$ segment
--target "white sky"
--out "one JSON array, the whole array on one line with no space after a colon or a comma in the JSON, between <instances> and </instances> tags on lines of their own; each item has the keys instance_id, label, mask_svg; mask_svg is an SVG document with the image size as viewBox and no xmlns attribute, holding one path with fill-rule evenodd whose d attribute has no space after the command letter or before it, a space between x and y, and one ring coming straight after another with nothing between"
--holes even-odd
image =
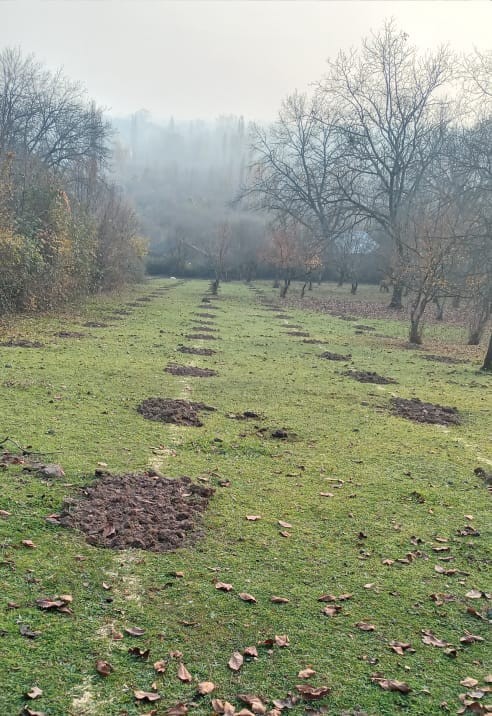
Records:
<instances>
[{"instance_id":1,"label":"white sky","mask_svg":"<svg viewBox=\"0 0 492 716\"><path fill-rule=\"evenodd\" d=\"M487 0L412 0L311 2L263 0L182 1L145 0L0 0L0 48L19 44L26 53L33 52L50 67L63 66L69 76L85 83L90 95L116 115L126 114L142 108L148 109L154 117L213 118L221 114L242 114L248 119L268 120L274 117L283 97L295 89L304 90L324 73L326 57L333 56L341 48L357 45L362 36L381 26L385 18L393 17L422 49L448 43L458 50L490 47L492 24L492 3Z\"/></svg>"}]
</instances>

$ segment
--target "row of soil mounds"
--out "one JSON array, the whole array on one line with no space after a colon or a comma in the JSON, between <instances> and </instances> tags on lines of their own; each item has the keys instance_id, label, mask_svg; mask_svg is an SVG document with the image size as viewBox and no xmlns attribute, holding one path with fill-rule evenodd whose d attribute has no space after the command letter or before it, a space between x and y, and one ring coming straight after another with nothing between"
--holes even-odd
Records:
<instances>
[{"instance_id":1,"label":"row of soil mounds","mask_svg":"<svg viewBox=\"0 0 492 716\"><path fill-rule=\"evenodd\" d=\"M88 544L115 549L137 548L158 552L171 550L190 544L202 535L201 516L214 492L213 488L193 484L189 477L173 479L145 474L126 474L122 475L106 475L82 490L82 496L64 503L59 521L63 526L77 529L85 533Z\"/></svg>"},{"instance_id":2,"label":"row of soil mounds","mask_svg":"<svg viewBox=\"0 0 492 716\"><path fill-rule=\"evenodd\" d=\"M189 366L171 363L163 370L168 373L175 375L182 376L207 377L212 377L218 375L217 371L212 369Z\"/></svg>"}]
</instances>

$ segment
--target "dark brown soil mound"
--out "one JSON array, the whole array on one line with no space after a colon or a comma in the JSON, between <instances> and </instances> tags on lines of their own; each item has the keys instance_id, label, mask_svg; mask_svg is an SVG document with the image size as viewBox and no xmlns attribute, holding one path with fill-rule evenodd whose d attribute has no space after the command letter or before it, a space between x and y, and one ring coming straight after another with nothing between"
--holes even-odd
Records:
<instances>
[{"instance_id":1,"label":"dark brown soil mound","mask_svg":"<svg viewBox=\"0 0 492 716\"><path fill-rule=\"evenodd\" d=\"M198 367L181 365L172 363L168 365L165 369L165 371L174 375L185 376L206 377L210 377L218 375L217 371L211 369Z\"/></svg>"},{"instance_id":2,"label":"dark brown soil mound","mask_svg":"<svg viewBox=\"0 0 492 716\"><path fill-rule=\"evenodd\" d=\"M1 343L0 344L1 347L11 347L34 348L43 348L44 344L38 341L33 341L21 338L17 339L11 338L9 340Z\"/></svg>"},{"instance_id":3,"label":"dark brown soil mound","mask_svg":"<svg viewBox=\"0 0 492 716\"><path fill-rule=\"evenodd\" d=\"M444 406L424 402L416 398L409 399L397 398L392 398L391 402L393 414L415 421L442 425L455 424L459 425L461 422L457 409L453 407Z\"/></svg>"},{"instance_id":4,"label":"dark brown soil mound","mask_svg":"<svg viewBox=\"0 0 492 716\"><path fill-rule=\"evenodd\" d=\"M108 324L100 322L93 321L89 321L83 324L84 327L95 328L107 328Z\"/></svg>"},{"instance_id":5,"label":"dark brown soil mound","mask_svg":"<svg viewBox=\"0 0 492 716\"><path fill-rule=\"evenodd\" d=\"M240 420L253 419L261 419L261 415L251 410L247 410L241 413L230 413L225 416L232 419Z\"/></svg>"},{"instance_id":6,"label":"dark brown soil mound","mask_svg":"<svg viewBox=\"0 0 492 716\"><path fill-rule=\"evenodd\" d=\"M327 341L320 339L305 339L301 342L307 344L323 344L327 342Z\"/></svg>"},{"instance_id":7,"label":"dark brown soil mound","mask_svg":"<svg viewBox=\"0 0 492 716\"><path fill-rule=\"evenodd\" d=\"M194 485L188 477L173 479L162 477L151 477L145 474L129 474L116 476L105 476L83 490L80 498L69 502L63 506L59 523L66 527L75 528L85 532L88 544L115 549L139 548L156 552L172 550L189 544L202 535L200 527L201 516L214 492L213 488Z\"/></svg>"},{"instance_id":8,"label":"dark brown soil mound","mask_svg":"<svg viewBox=\"0 0 492 716\"><path fill-rule=\"evenodd\" d=\"M385 377L378 374L374 372L370 372L360 371L350 370L352 371L347 371L343 374L363 383L386 384L395 384L398 382L394 379Z\"/></svg>"},{"instance_id":9,"label":"dark brown soil mound","mask_svg":"<svg viewBox=\"0 0 492 716\"><path fill-rule=\"evenodd\" d=\"M299 331L291 331L287 332L287 335L295 337L308 337L311 335L307 332Z\"/></svg>"},{"instance_id":10,"label":"dark brown soil mound","mask_svg":"<svg viewBox=\"0 0 492 716\"><path fill-rule=\"evenodd\" d=\"M196 355L209 356L214 354L218 351L212 349L204 348L197 348L186 346L179 346L177 350L182 353L187 354Z\"/></svg>"},{"instance_id":11,"label":"dark brown soil mound","mask_svg":"<svg viewBox=\"0 0 492 716\"><path fill-rule=\"evenodd\" d=\"M320 355L320 359L321 358L332 361L346 361L351 359L351 354L346 355L334 353L327 351Z\"/></svg>"},{"instance_id":12,"label":"dark brown soil mound","mask_svg":"<svg viewBox=\"0 0 492 716\"><path fill-rule=\"evenodd\" d=\"M191 340L219 340L217 336L212 335L204 333L199 333L201 334L189 334L184 337L188 339Z\"/></svg>"},{"instance_id":13,"label":"dark brown soil mound","mask_svg":"<svg viewBox=\"0 0 492 716\"><path fill-rule=\"evenodd\" d=\"M208 319L214 319L217 317L213 314L211 313L205 313L201 312L203 313L195 313L194 315L201 318Z\"/></svg>"},{"instance_id":14,"label":"dark brown soil mound","mask_svg":"<svg viewBox=\"0 0 492 716\"><path fill-rule=\"evenodd\" d=\"M83 338L87 336L87 334L79 332L73 331L60 331L53 334L56 336L62 338Z\"/></svg>"},{"instance_id":15,"label":"dark brown soil mound","mask_svg":"<svg viewBox=\"0 0 492 716\"><path fill-rule=\"evenodd\" d=\"M469 362L465 359L454 358L450 356L444 356L428 354L422 355L420 357L426 360L455 365L468 363Z\"/></svg>"},{"instance_id":16,"label":"dark brown soil mound","mask_svg":"<svg viewBox=\"0 0 492 716\"><path fill-rule=\"evenodd\" d=\"M216 333L218 332L218 329L210 327L210 325L206 324L198 324L200 325L196 325L190 326L191 330L201 331L205 332Z\"/></svg>"},{"instance_id":17,"label":"dark brown soil mound","mask_svg":"<svg viewBox=\"0 0 492 716\"><path fill-rule=\"evenodd\" d=\"M213 411L216 409L203 403L192 402L180 399L174 399L153 397L145 400L137 407L137 411L147 419L160 422L199 427L203 425L198 416L198 411Z\"/></svg>"}]
</instances>

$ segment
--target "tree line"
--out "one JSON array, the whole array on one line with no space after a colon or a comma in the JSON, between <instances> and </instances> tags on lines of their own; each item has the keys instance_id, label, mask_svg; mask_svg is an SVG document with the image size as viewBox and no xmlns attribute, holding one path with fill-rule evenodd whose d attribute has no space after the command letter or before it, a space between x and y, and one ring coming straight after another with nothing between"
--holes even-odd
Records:
<instances>
[{"instance_id":1,"label":"tree line","mask_svg":"<svg viewBox=\"0 0 492 716\"><path fill-rule=\"evenodd\" d=\"M51 308L88 293L113 288L143 275L144 241L140 238L136 216L117 188L108 178L108 165L111 153L112 128L104 118L102 109L89 99L81 86L65 77L61 71L50 72L32 56L25 56L16 48L2 51L0 57L0 313Z\"/></svg>"}]
</instances>

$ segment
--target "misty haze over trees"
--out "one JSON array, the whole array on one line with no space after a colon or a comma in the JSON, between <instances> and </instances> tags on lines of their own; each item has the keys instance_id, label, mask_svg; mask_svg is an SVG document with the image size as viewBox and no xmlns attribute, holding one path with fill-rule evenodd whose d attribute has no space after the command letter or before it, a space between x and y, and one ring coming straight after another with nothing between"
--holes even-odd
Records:
<instances>
[{"instance_id":1,"label":"misty haze over trees","mask_svg":"<svg viewBox=\"0 0 492 716\"><path fill-rule=\"evenodd\" d=\"M477 51L461 58L445 47L423 55L412 46L410 39L391 22L362 41L360 47L331 58L309 95L294 93L283 101L277 120L269 126L255 125L238 116L219 117L215 122L166 120L158 123L144 110L113 121L113 130L79 86L58 73L52 73L18 50L5 50L0 56L0 256L3 267L0 288L1 310L49 307L78 295L112 287L141 277L145 245L139 234L148 240L147 270L152 274L211 277L215 281L269 277L279 282L281 295L286 296L293 279L302 281L302 295L317 282L327 278L349 283L354 294L360 281L380 282L391 291L390 306L399 310L406 302L410 316L409 340L421 344L424 314L433 304L441 318L448 304L465 302L470 314L469 343L479 343L492 311L492 177L491 54Z\"/></svg>"}]
</instances>

